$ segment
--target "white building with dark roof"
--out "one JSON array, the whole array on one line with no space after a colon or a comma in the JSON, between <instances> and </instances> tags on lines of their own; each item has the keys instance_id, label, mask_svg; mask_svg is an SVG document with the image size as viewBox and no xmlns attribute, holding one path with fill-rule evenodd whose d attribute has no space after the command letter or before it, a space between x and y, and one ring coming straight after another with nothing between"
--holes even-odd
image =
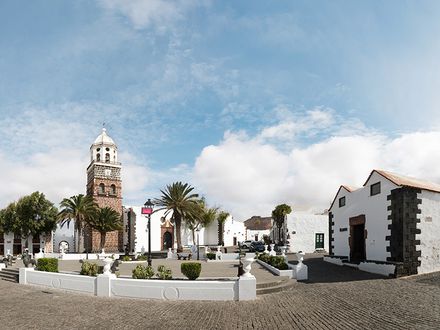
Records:
<instances>
[{"instance_id":1,"label":"white building with dark roof","mask_svg":"<svg viewBox=\"0 0 440 330\"><path fill-rule=\"evenodd\" d=\"M440 185L411 178L380 170L373 170L366 181L362 188L356 189L346 186L340 186L329 210L329 257L325 260L341 264L341 260L350 263L362 270L388 275L401 276L431 272L440 270Z\"/></svg>"}]
</instances>

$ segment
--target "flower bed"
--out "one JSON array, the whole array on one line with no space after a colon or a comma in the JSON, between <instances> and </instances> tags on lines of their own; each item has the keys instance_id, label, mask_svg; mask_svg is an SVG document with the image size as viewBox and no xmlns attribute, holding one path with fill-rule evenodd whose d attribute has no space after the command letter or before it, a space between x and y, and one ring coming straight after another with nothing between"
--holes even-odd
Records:
<instances>
[{"instance_id":1,"label":"flower bed","mask_svg":"<svg viewBox=\"0 0 440 330\"><path fill-rule=\"evenodd\" d=\"M293 269L281 270L280 270L265 262L259 259L255 260L261 265L267 269L274 274L278 276L285 276L291 278L295 278L295 273ZM288 265L289 269L291 266L292 265Z\"/></svg>"}]
</instances>

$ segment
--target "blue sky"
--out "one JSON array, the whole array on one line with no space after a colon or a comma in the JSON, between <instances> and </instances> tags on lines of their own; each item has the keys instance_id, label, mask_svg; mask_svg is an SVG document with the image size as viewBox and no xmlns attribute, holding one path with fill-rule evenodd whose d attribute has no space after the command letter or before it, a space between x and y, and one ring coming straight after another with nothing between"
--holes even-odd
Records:
<instances>
[{"instance_id":1,"label":"blue sky","mask_svg":"<svg viewBox=\"0 0 440 330\"><path fill-rule=\"evenodd\" d=\"M425 168L438 154L434 141L439 130L440 82L439 1L200 1L196 0L72 1L1 1L0 9L0 156L14 188L0 193L2 205L30 190L46 190L54 200L84 188L82 178L88 157L88 148L105 121L109 134L118 142L128 181L125 197L126 203L140 203L146 194L153 195L166 183L181 179L191 181L214 203L237 212L242 217L259 212L268 213L276 202L287 202L297 206L325 208L338 183L355 184L364 180L370 167L382 167L440 181L440 173ZM339 140L355 142L359 137L374 145L373 157L366 160L356 155L345 145L330 155L334 160L345 156L351 165L333 173L331 180L320 178L328 188L317 197L313 191L299 195L290 193L315 187L316 182L299 176L325 177L329 169L311 166L309 157L321 149L330 154L328 144ZM413 166L396 156L390 160L384 150L405 139L413 138L406 145L426 144L426 156ZM53 166L53 172L64 166L60 158L69 163L69 173L59 173L59 182L33 181L17 172L17 164L25 172ZM278 156L287 168L269 167ZM260 190L249 202L248 193ZM262 176L263 187L256 188ZM267 172L281 173L278 178ZM303 161L307 169L297 167Z\"/></svg>"}]
</instances>

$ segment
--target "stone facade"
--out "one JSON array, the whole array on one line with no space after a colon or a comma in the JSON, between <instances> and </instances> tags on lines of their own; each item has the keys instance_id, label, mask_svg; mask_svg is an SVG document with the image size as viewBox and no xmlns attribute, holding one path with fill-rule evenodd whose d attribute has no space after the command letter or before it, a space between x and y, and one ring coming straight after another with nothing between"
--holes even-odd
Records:
<instances>
[{"instance_id":1,"label":"stone facade","mask_svg":"<svg viewBox=\"0 0 440 330\"><path fill-rule=\"evenodd\" d=\"M390 244L387 250L391 255L386 261L396 262L396 276L404 276L418 274L417 270L420 265L419 257L422 255L416 248L420 244L420 240L416 240L416 234L420 234L420 229L417 229L417 225L420 221L417 215L420 213L419 206L422 200L418 198L417 194L421 193L420 189L406 187L392 190L388 198L392 202L388 208L391 213L387 218L392 222L387 226L391 231L391 235L386 237Z\"/></svg>"},{"instance_id":2,"label":"stone facade","mask_svg":"<svg viewBox=\"0 0 440 330\"><path fill-rule=\"evenodd\" d=\"M334 216L332 212L329 212L328 217L329 215L329 255L333 255L334 243L334 231L333 227L334 225L333 218Z\"/></svg>"},{"instance_id":3,"label":"stone facade","mask_svg":"<svg viewBox=\"0 0 440 330\"><path fill-rule=\"evenodd\" d=\"M110 207L117 211L122 216L122 192L121 169L121 164L117 162L117 147L111 138L108 137L104 129L102 133L91 147L91 162L87 169L87 195L93 197L99 207ZM106 242L104 248L107 252L117 252L123 250L123 231L118 231L108 232L106 235ZM88 229L85 233L86 248L92 252L100 252L100 233L94 230ZM111 155L108 157L105 155Z\"/></svg>"}]
</instances>

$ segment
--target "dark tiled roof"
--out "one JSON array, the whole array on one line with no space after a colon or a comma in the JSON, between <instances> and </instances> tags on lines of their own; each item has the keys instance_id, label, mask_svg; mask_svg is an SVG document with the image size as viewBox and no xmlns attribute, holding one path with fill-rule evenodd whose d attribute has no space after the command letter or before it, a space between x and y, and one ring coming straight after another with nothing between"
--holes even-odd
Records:
<instances>
[{"instance_id":1,"label":"dark tiled roof","mask_svg":"<svg viewBox=\"0 0 440 330\"><path fill-rule=\"evenodd\" d=\"M404 186L416 188L423 190L426 190L436 192L440 192L440 185L433 183L414 178L408 177L394 173L382 170L373 170L364 185L365 186L374 172L376 172L389 180L395 184L399 186Z\"/></svg>"},{"instance_id":2,"label":"dark tiled roof","mask_svg":"<svg viewBox=\"0 0 440 330\"><path fill-rule=\"evenodd\" d=\"M270 230L272 227L272 219L273 218L269 217L252 216L251 218L245 221L244 222L246 228L250 230Z\"/></svg>"}]
</instances>

